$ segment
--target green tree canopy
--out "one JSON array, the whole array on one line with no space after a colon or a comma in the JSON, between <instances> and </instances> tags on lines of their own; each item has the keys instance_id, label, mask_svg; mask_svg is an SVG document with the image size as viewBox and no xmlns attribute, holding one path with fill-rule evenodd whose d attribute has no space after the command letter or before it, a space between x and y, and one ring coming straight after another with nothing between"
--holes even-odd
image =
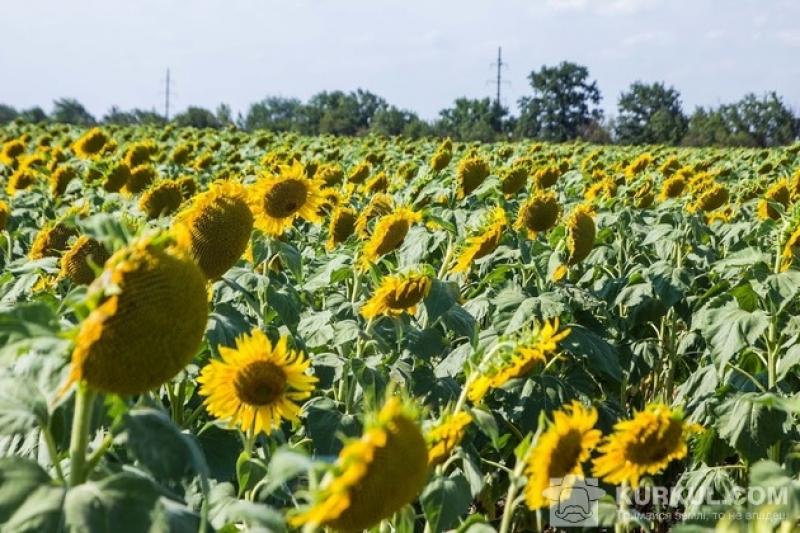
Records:
<instances>
[{"instance_id":1,"label":"green tree canopy","mask_svg":"<svg viewBox=\"0 0 800 533\"><path fill-rule=\"evenodd\" d=\"M586 67L570 62L563 62L556 66L543 66L540 70L531 72L528 77L534 95L522 97L519 101L520 114L515 131L518 136L560 142L578 138L586 128L602 120L602 112L597 106L602 98L596 82L589 79L589 72Z\"/></svg>"},{"instance_id":2,"label":"green tree canopy","mask_svg":"<svg viewBox=\"0 0 800 533\"><path fill-rule=\"evenodd\" d=\"M616 140L623 144L657 144L661 143L678 144L686 133L688 121L682 110L679 91L662 83L647 84L642 82L634 82L628 90L621 94L618 103L619 112L615 125Z\"/></svg>"},{"instance_id":3,"label":"green tree canopy","mask_svg":"<svg viewBox=\"0 0 800 533\"><path fill-rule=\"evenodd\" d=\"M201 107L191 106L184 111L173 118L173 122L178 126L183 127L189 126L199 128L220 128L220 122L213 112Z\"/></svg>"},{"instance_id":4,"label":"green tree canopy","mask_svg":"<svg viewBox=\"0 0 800 533\"><path fill-rule=\"evenodd\" d=\"M77 99L67 98L63 98L55 101L53 111L50 117L54 122L58 122L83 126L90 126L96 123L95 119Z\"/></svg>"},{"instance_id":5,"label":"green tree canopy","mask_svg":"<svg viewBox=\"0 0 800 533\"><path fill-rule=\"evenodd\" d=\"M488 98L478 99L457 98L452 107L440 111L440 117L435 126L436 131L439 135L451 137L467 141L477 141L490 142L495 140L506 131L505 118L509 111Z\"/></svg>"}]
</instances>

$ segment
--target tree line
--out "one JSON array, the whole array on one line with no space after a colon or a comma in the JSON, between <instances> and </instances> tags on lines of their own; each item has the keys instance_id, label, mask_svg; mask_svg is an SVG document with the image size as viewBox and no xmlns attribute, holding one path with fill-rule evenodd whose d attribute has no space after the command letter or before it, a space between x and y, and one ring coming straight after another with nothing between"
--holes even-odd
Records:
<instances>
[{"instance_id":1,"label":"tree line","mask_svg":"<svg viewBox=\"0 0 800 533\"><path fill-rule=\"evenodd\" d=\"M715 107L697 107L689 114L684 110L678 90L661 82L635 82L618 97L616 116L606 117L600 106L602 96L596 81L591 78L587 67L566 61L554 66L543 66L529 74L530 93L518 100L516 116L504 105L490 99L458 98L433 121L425 121L412 111L398 108L379 96L366 90L319 92L304 102L296 98L270 96L250 106L246 113L234 117L229 106L222 104L214 111L192 105L169 121L179 126L218 128L231 125L247 130L264 129L305 134L365 135L370 133L389 136L402 135L410 137L438 136L467 141L491 141L511 139L529 139L558 142L580 139L598 143L765 147L790 144L800 135L800 120L775 91L760 95L748 94L736 102ZM129 125L146 124L164 125L166 119L154 110L133 109L126 112L114 106L98 121L75 99L58 99L49 115L38 107L20 111L0 103L0 124L16 120L31 122L52 121L82 125L105 124Z\"/></svg>"}]
</instances>

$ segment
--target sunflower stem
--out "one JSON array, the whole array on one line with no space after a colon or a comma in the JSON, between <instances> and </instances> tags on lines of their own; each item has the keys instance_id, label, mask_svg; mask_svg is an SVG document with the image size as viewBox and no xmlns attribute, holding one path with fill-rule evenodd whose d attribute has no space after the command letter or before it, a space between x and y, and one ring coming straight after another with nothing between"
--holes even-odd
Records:
<instances>
[{"instance_id":1,"label":"sunflower stem","mask_svg":"<svg viewBox=\"0 0 800 533\"><path fill-rule=\"evenodd\" d=\"M509 533L514 512L516 505L516 497L518 488L518 481L522 473L525 461L519 459L516 464L513 472L509 478L509 486L505 501L505 503L499 533Z\"/></svg>"},{"instance_id":2,"label":"sunflower stem","mask_svg":"<svg viewBox=\"0 0 800 533\"><path fill-rule=\"evenodd\" d=\"M58 455L57 447L48 423L48 425L41 428L42 436L48 449L48 454L53 465L58 479L62 482L67 482L63 472Z\"/></svg>"},{"instance_id":3,"label":"sunflower stem","mask_svg":"<svg viewBox=\"0 0 800 533\"><path fill-rule=\"evenodd\" d=\"M70 463L69 486L73 487L85 483L87 474L87 460L86 453L88 445L89 429L93 403L96 394L83 384L79 384L76 391L76 400L72 428L70 446Z\"/></svg>"}]
</instances>

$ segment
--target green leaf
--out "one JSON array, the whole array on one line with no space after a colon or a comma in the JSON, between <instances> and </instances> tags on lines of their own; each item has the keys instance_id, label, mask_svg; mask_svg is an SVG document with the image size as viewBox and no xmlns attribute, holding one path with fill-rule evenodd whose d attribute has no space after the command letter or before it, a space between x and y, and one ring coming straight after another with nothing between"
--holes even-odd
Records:
<instances>
[{"instance_id":1,"label":"green leaf","mask_svg":"<svg viewBox=\"0 0 800 533\"><path fill-rule=\"evenodd\" d=\"M424 514L432 532L438 533L451 528L456 524L460 516L466 512L472 500L469 483L463 475L459 474L449 478L437 477L427 485L420 498Z\"/></svg>"},{"instance_id":2,"label":"green leaf","mask_svg":"<svg viewBox=\"0 0 800 533\"><path fill-rule=\"evenodd\" d=\"M770 409L757 401L759 396L757 393L745 393L729 397L715 410L718 417L716 425L719 435L748 460L752 461L766 457L768 447L775 443L784 436L783 425L786 418L786 412L774 409Z\"/></svg>"},{"instance_id":3,"label":"green leaf","mask_svg":"<svg viewBox=\"0 0 800 533\"><path fill-rule=\"evenodd\" d=\"M719 368L723 368L738 352L754 344L769 326L768 316L762 311L747 312L737 307L728 306L721 308L709 310L706 317L706 323L702 325L702 332L711 349L712 353Z\"/></svg>"},{"instance_id":4,"label":"green leaf","mask_svg":"<svg viewBox=\"0 0 800 533\"><path fill-rule=\"evenodd\" d=\"M274 452L268 466L267 475L268 482L258 495L270 494L282 485L301 474L309 470L312 464L311 460L304 454L292 450L287 447L282 447Z\"/></svg>"},{"instance_id":5,"label":"green leaf","mask_svg":"<svg viewBox=\"0 0 800 533\"><path fill-rule=\"evenodd\" d=\"M30 379L23 377L2 377L0 381L0 435L9 435L17 433L25 433L37 427L46 427L48 423L48 412L47 401L36 385Z\"/></svg>"},{"instance_id":6,"label":"green leaf","mask_svg":"<svg viewBox=\"0 0 800 533\"><path fill-rule=\"evenodd\" d=\"M605 375L618 383L622 381L622 372L617 352L615 348L605 340L583 326L575 324L569 324L570 332L569 336L559 343L559 347L577 357L585 358L588 367Z\"/></svg>"},{"instance_id":7,"label":"green leaf","mask_svg":"<svg viewBox=\"0 0 800 533\"><path fill-rule=\"evenodd\" d=\"M39 464L31 460L17 457L2 457L0 461L0 524L5 523L30 495L40 487L44 485L49 485L51 481L50 477Z\"/></svg>"}]
</instances>

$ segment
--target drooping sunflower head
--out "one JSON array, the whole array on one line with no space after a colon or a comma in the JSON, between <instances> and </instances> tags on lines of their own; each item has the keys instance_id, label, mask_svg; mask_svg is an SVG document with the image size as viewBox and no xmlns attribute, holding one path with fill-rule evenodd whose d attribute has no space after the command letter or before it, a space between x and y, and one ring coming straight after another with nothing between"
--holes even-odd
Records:
<instances>
[{"instance_id":1,"label":"drooping sunflower head","mask_svg":"<svg viewBox=\"0 0 800 533\"><path fill-rule=\"evenodd\" d=\"M649 179L633 191L633 203L636 208L641 209L645 209L651 206L655 199L655 195L653 191L653 183Z\"/></svg>"},{"instance_id":2,"label":"drooping sunflower head","mask_svg":"<svg viewBox=\"0 0 800 533\"><path fill-rule=\"evenodd\" d=\"M625 169L625 175L629 178L634 177L648 168L654 161L652 154L648 153L643 153L634 159Z\"/></svg>"},{"instance_id":3,"label":"drooping sunflower head","mask_svg":"<svg viewBox=\"0 0 800 533\"><path fill-rule=\"evenodd\" d=\"M698 425L685 421L682 412L674 411L664 404L651 404L646 409L635 414L632 419L618 422L614 428L614 432L606 438L600 449L600 455L593 462L593 475L613 484L629 483L634 488L638 487L640 479L646 475L654 475L663 471L672 461L683 459L688 453L687 438L701 429Z\"/></svg>"},{"instance_id":4,"label":"drooping sunflower head","mask_svg":"<svg viewBox=\"0 0 800 533\"><path fill-rule=\"evenodd\" d=\"M282 420L297 420L303 400L307 399L313 391L317 378L308 374L311 362L303 353L288 348L288 338L284 335L274 345L261 330L255 329L250 334L238 337L235 348L219 347L221 360L212 360L202 371L198 381L200 385L199 395L204 396L208 411L214 416L245 432L252 431L256 434L273 430L279 426Z\"/></svg>"},{"instance_id":5,"label":"drooping sunflower head","mask_svg":"<svg viewBox=\"0 0 800 533\"><path fill-rule=\"evenodd\" d=\"M588 202L593 202L596 200L612 198L616 195L617 189L617 184L610 176L593 183L587 188L583 198Z\"/></svg>"},{"instance_id":6,"label":"drooping sunflower head","mask_svg":"<svg viewBox=\"0 0 800 533\"><path fill-rule=\"evenodd\" d=\"M254 223L254 219L247 201L247 193L241 184L229 181L217 181L205 192L195 197L192 202L176 216L174 230L186 233L190 254L209 280L218 279L238 261L247 248Z\"/></svg>"},{"instance_id":7,"label":"drooping sunflower head","mask_svg":"<svg viewBox=\"0 0 800 533\"><path fill-rule=\"evenodd\" d=\"M184 200L188 200L192 198L196 194L197 190L197 183L194 177L189 175L185 175L176 179L176 182L180 188L182 196Z\"/></svg>"},{"instance_id":8,"label":"drooping sunflower head","mask_svg":"<svg viewBox=\"0 0 800 533\"><path fill-rule=\"evenodd\" d=\"M515 195L524 188L527 183L529 174L529 169L526 165L520 164L516 164L502 171L500 178L501 188L504 195L508 198Z\"/></svg>"},{"instance_id":9,"label":"drooping sunflower head","mask_svg":"<svg viewBox=\"0 0 800 533\"><path fill-rule=\"evenodd\" d=\"M788 205L790 201L790 192L788 180L783 179L771 185L759 202L757 209L757 213L760 219L765 220L769 218L775 220L779 219L781 215L775 204L779 204L785 209Z\"/></svg>"},{"instance_id":10,"label":"drooping sunflower head","mask_svg":"<svg viewBox=\"0 0 800 533\"><path fill-rule=\"evenodd\" d=\"M491 357L487 360L482 361L481 365L475 370L475 378L469 380L467 397L474 403L480 402L490 390L505 386L509 381L527 376L535 367L548 361L556 352L558 348L558 343L569 335L571 330L567 328L560 330L558 319L541 324L535 323L531 328L525 329L509 338L498 350L491 352Z\"/></svg>"},{"instance_id":11,"label":"drooping sunflower head","mask_svg":"<svg viewBox=\"0 0 800 533\"><path fill-rule=\"evenodd\" d=\"M140 193L150 186L157 178L156 170L151 165L141 165L130 170L130 176L124 187L125 192L132 194Z\"/></svg>"},{"instance_id":12,"label":"drooping sunflower head","mask_svg":"<svg viewBox=\"0 0 800 533\"><path fill-rule=\"evenodd\" d=\"M347 240L355 231L357 216L356 210L351 207L339 205L335 208L331 215L328 227L328 239L326 243L326 249L332 250L339 244Z\"/></svg>"},{"instance_id":13,"label":"drooping sunflower head","mask_svg":"<svg viewBox=\"0 0 800 533\"><path fill-rule=\"evenodd\" d=\"M500 245L507 223L505 210L498 206L491 210L474 233L466 238L465 242L460 248L455 265L450 271L455 273L468 271L473 262L492 253Z\"/></svg>"},{"instance_id":14,"label":"drooping sunflower head","mask_svg":"<svg viewBox=\"0 0 800 533\"><path fill-rule=\"evenodd\" d=\"M682 166L679 159L675 156L671 156L664 160L664 161L659 168L659 170L665 178L671 177Z\"/></svg>"},{"instance_id":15,"label":"drooping sunflower head","mask_svg":"<svg viewBox=\"0 0 800 533\"><path fill-rule=\"evenodd\" d=\"M540 435L533 448L528 455L525 470L528 480L525 490L526 504L532 510L549 507L554 499L549 498L548 490L552 479L563 479L568 483L584 476L583 465L589 458L591 453L602 437L601 432L595 428L598 417L596 409L584 407L581 403L575 401L554 412L552 424ZM561 491L571 489L570 485L563 483L557 490ZM560 496L566 498L569 494L559 493L555 500Z\"/></svg>"},{"instance_id":16,"label":"drooping sunflower head","mask_svg":"<svg viewBox=\"0 0 800 533\"><path fill-rule=\"evenodd\" d=\"M450 456L452 452L461 442L468 428L471 424L473 420L471 415L463 411L447 415L424 435L428 446L428 462L430 467L436 466L444 461Z\"/></svg>"},{"instance_id":17,"label":"drooping sunflower head","mask_svg":"<svg viewBox=\"0 0 800 533\"><path fill-rule=\"evenodd\" d=\"M31 169L20 167L12 173L8 181L6 191L9 196L14 196L17 192L28 189L37 182L37 173Z\"/></svg>"},{"instance_id":18,"label":"drooping sunflower head","mask_svg":"<svg viewBox=\"0 0 800 533\"><path fill-rule=\"evenodd\" d=\"M431 159L430 166L435 172L439 172L446 168L449 164L452 158L452 150L440 146L433 155Z\"/></svg>"},{"instance_id":19,"label":"drooping sunflower head","mask_svg":"<svg viewBox=\"0 0 800 533\"><path fill-rule=\"evenodd\" d=\"M671 198L676 198L682 194L687 185L686 179L682 175L676 174L664 180L659 196L659 201L664 201Z\"/></svg>"},{"instance_id":20,"label":"drooping sunflower head","mask_svg":"<svg viewBox=\"0 0 800 533\"><path fill-rule=\"evenodd\" d=\"M395 207L395 203L392 196L384 193L379 193L372 196L367 204L361 211L356 221L355 230L358 236L363 239L367 238L370 234L369 229L369 223L377 217L391 213Z\"/></svg>"},{"instance_id":21,"label":"drooping sunflower head","mask_svg":"<svg viewBox=\"0 0 800 533\"><path fill-rule=\"evenodd\" d=\"M125 186L131 178L131 168L124 162L118 162L110 167L106 173L103 184L103 188L108 192L117 192Z\"/></svg>"},{"instance_id":22,"label":"drooping sunflower head","mask_svg":"<svg viewBox=\"0 0 800 533\"><path fill-rule=\"evenodd\" d=\"M550 165L539 168L533 172L534 184L540 189L546 189L556 184L562 173L560 169L557 165Z\"/></svg>"},{"instance_id":23,"label":"drooping sunflower head","mask_svg":"<svg viewBox=\"0 0 800 533\"><path fill-rule=\"evenodd\" d=\"M322 181L327 186L332 186L341 184L344 180L344 173L340 165L332 163L328 163L320 166L314 174L314 178Z\"/></svg>"},{"instance_id":24,"label":"drooping sunflower head","mask_svg":"<svg viewBox=\"0 0 800 533\"><path fill-rule=\"evenodd\" d=\"M182 143L175 146L175 147L170 155L171 162L177 165L184 165L191 159L192 153L194 149L192 145L188 143Z\"/></svg>"},{"instance_id":25,"label":"drooping sunflower head","mask_svg":"<svg viewBox=\"0 0 800 533\"><path fill-rule=\"evenodd\" d=\"M155 183L145 190L140 199L139 203L139 207L146 215L148 219L153 219L162 216L170 214L178 209L183 199L182 193L179 185L173 180L166 180Z\"/></svg>"},{"instance_id":26,"label":"drooping sunflower head","mask_svg":"<svg viewBox=\"0 0 800 533\"><path fill-rule=\"evenodd\" d=\"M88 285L95 279L96 275L95 268L101 268L109 258L109 254L105 247L96 239L84 235L78 238L69 249L65 252L60 261L60 269L59 278L68 278L74 283L80 285Z\"/></svg>"},{"instance_id":27,"label":"drooping sunflower head","mask_svg":"<svg viewBox=\"0 0 800 533\"><path fill-rule=\"evenodd\" d=\"M60 197L65 193L68 185L77 175L73 167L64 165L60 165L50 174L50 186L51 194L55 197Z\"/></svg>"},{"instance_id":28,"label":"drooping sunflower head","mask_svg":"<svg viewBox=\"0 0 800 533\"><path fill-rule=\"evenodd\" d=\"M147 164L150 160L151 156L155 153L156 149L155 145L151 142L142 142L131 145L126 151L124 160L128 167L132 169Z\"/></svg>"},{"instance_id":29,"label":"drooping sunflower head","mask_svg":"<svg viewBox=\"0 0 800 533\"><path fill-rule=\"evenodd\" d=\"M13 139L4 143L0 152L0 161L5 165L12 166L21 155L25 153L26 147L24 142L19 139Z\"/></svg>"},{"instance_id":30,"label":"drooping sunflower head","mask_svg":"<svg viewBox=\"0 0 800 533\"><path fill-rule=\"evenodd\" d=\"M361 265L365 269L371 264L376 262L383 256L395 250L401 246L412 225L421 220L421 215L407 207L400 207L390 214L382 216L377 222L371 236L363 245Z\"/></svg>"},{"instance_id":31,"label":"drooping sunflower head","mask_svg":"<svg viewBox=\"0 0 800 533\"><path fill-rule=\"evenodd\" d=\"M378 172L365 183L364 188L364 193L369 194L373 194L381 192L385 192L389 186L389 178L385 172Z\"/></svg>"},{"instance_id":32,"label":"drooping sunflower head","mask_svg":"<svg viewBox=\"0 0 800 533\"><path fill-rule=\"evenodd\" d=\"M321 191L322 181L307 178L303 167L298 161L288 165L281 165L277 173L265 175L250 188L250 206L255 219L255 226L268 235L278 237L287 231L296 219L301 218L309 222L316 223L321 221L319 211L325 199Z\"/></svg>"},{"instance_id":33,"label":"drooping sunflower head","mask_svg":"<svg viewBox=\"0 0 800 533\"><path fill-rule=\"evenodd\" d=\"M475 155L466 157L459 162L456 174L456 194L458 199L463 199L479 187L490 173L490 168L488 162L480 156Z\"/></svg>"},{"instance_id":34,"label":"drooping sunflower head","mask_svg":"<svg viewBox=\"0 0 800 533\"><path fill-rule=\"evenodd\" d=\"M367 180L371 171L371 167L370 163L366 161L362 161L355 166L351 171L348 177L348 182L354 184L360 184Z\"/></svg>"},{"instance_id":35,"label":"drooping sunflower head","mask_svg":"<svg viewBox=\"0 0 800 533\"><path fill-rule=\"evenodd\" d=\"M784 271L788 270L791 265L800 258L800 225L797 225L793 231L787 236L784 245L781 260L781 270Z\"/></svg>"},{"instance_id":36,"label":"drooping sunflower head","mask_svg":"<svg viewBox=\"0 0 800 533\"><path fill-rule=\"evenodd\" d=\"M100 128L94 127L84 133L73 145L73 150L78 157L85 159L91 158L101 153L103 149L110 139L108 135Z\"/></svg>"},{"instance_id":37,"label":"drooping sunflower head","mask_svg":"<svg viewBox=\"0 0 800 533\"><path fill-rule=\"evenodd\" d=\"M31 245L28 256L32 260L41 259L45 257L56 257L68 248L68 243L71 238L77 235L77 231L73 227L62 221L47 223L47 224L39 230Z\"/></svg>"},{"instance_id":38,"label":"drooping sunflower head","mask_svg":"<svg viewBox=\"0 0 800 533\"><path fill-rule=\"evenodd\" d=\"M7 225L11 212L10 206L4 201L0 200L0 233L6 229Z\"/></svg>"},{"instance_id":39,"label":"drooping sunflower head","mask_svg":"<svg viewBox=\"0 0 800 533\"><path fill-rule=\"evenodd\" d=\"M159 386L173 377L192 359L201 343L208 315L206 280L199 268L167 235L143 238L116 252L106 263L103 272L90 286L87 298L93 309L81 324L72 355L71 383L82 379L94 390L125 395L139 394Z\"/></svg>"},{"instance_id":40,"label":"drooping sunflower head","mask_svg":"<svg viewBox=\"0 0 800 533\"><path fill-rule=\"evenodd\" d=\"M576 265L585 259L591 251L594 245L596 230L592 211L588 206L580 205L571 212L566 224L567 236L568 265Z\"/></svg>"},{"instance_id":41,"label":"drooping sunflower head","mask_svg":"<svg viewBox=\"0 0 800 533\"><path fill-rule=\"evenodd\" d=\"M398 398L390 398L378 414L366 422L364 431L361 437L346 444L341 451L335 464L323 479L310 507L305 511L292 517L290 521L293 526L325 527L340 532L356 532L370 528L414 501L425 485L428 471L428 451L425 440L419 427L413 407Z\"/></svg>"},{"instance_id":42,"label":"drooping sunflower head","mask_svg":"<svg viewBox=\"0 0 800 533\"><path fill-rule=\"evenodd\" d=\"M696 190L694 201L686 208L690 213L702 211L707 213L721 207L727 203L729 198L729 193L727 187L718 183L714 182L708 184L702 188Z\"/></svg>"},{"instance_id":43,"label":"drooping sunflower head","mask_svg":"<svg viewBox=\"0 0 800 533\"><path fill-rule=\"evenodd\" d=\"M407 274L385 276L371 298L364 305L361 310L361 314L368 320L382 315L396 316L405 313L413 314L418 303L428 295L433 281L429 275L419 272L412 272Z\"/></svg>"},{"instance_id":44,"label":"drooping sunflower head","mask_svg":"<svg viewBox=\"0 0 800 533\"><path fill-rule=\"evenodd\" d=\"M545 191L537 190L520 207L515 224L515 229L521 231L526 230L531 238L535 238L538 233L547 231L557 223L561 213L561 207L555 195L552 191Z\"/></svg>"}]
</instances>

